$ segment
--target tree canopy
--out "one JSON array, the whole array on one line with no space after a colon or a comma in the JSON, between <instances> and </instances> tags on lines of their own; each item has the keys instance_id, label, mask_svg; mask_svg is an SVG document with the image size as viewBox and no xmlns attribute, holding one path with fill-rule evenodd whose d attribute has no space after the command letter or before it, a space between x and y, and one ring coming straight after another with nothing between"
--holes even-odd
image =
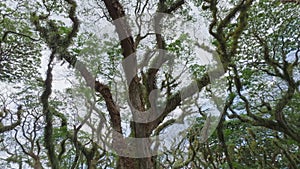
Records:
<instances>
[{"instance_id":1,"label":"tree canopy","mask_svg":"<svg viewBox=\"0 0 300 169\"><path fill-rule=\"evenodd\" d=\"M97 0L82 1L70 0L22 0L0 1L0 108L0 168L32 168L36 169L49 168L57 169L66 168L116 168L120 169L155 168L300 168L300 92L300 37L299 30L300 20L299 1L241 0L236 1L202 0L161 0L157 1Z\"/></svg>"}]
</instances>

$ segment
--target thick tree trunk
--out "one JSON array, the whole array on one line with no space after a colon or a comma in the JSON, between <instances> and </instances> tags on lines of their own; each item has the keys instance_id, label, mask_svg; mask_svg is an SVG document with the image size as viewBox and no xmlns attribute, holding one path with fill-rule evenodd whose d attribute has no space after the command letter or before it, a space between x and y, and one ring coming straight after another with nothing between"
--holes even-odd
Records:
<instances>
[{"instance_id":1,"label":"thick tree trunk","mask_svg":"<svg viewBox=\"0 0 300 169\"><path fill-rule=\"evenodd\" d=\"M140 92L140 79L136 76L137 66L136 60L136 56L132 56L135 52L134 42L130 32L130 28L126 22L126 20L119 20L115 25L116 29L121 41L121 45L124 59L129 59L129 65L123 66L124 68L129 87L129 93L130 101L133 107L133 118L135 118L135 113L139 113L144 111L144 107L141 99ZM151 157L141 158L134 158L124 157L120 156L117 163L117 169L150 169L154 168L153 164ZM125 11L124 13L123 7L118 0L104 0L105 5L108 11L111 18L115 21L125 16ZM147 128L147 125L133 122L132 129L135 138L145 138L149 136ZM136 145L138 146L137 150L141 150L139 148L146 148L145 153L149 152L150 148L150 143L143 143L144 145ZM134 112L134 108L135 109L141 112Z\"/></svg>"},{"instance_id":2,"label":"thick tree trunk","mask_svg":"<svg viewBox=\"0 0 300 169\"><path fill-rule=\"evenodd\" d=\"M126 157L119 156L121 157L118 158L117 165L116 169L127 169L131 168L135 169L135 159Z\"/></svg>"},{"instance_id":3,"label":"thick tree trunk","mask_svg":"<svg viewBox=\"0 0 300 169\"><path fill-rule=\"evenodd\" d=\"M119 157L117 164L117 169L155 169L155 162L152 161L152 157L142 158L135 158L123 157Z\"/></svg>"}]
</instances>

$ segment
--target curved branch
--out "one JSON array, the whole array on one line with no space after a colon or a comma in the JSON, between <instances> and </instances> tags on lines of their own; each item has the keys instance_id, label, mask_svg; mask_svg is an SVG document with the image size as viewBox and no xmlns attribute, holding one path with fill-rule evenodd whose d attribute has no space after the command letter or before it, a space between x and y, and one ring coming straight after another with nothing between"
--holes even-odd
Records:
<instances>
[{"instance_id":1,"label":"curved branch","mask_svg":"<svg viewBox=\"0 0 300 169\"><path fill-rule=\"evenodd\" d=\"M7 36L10 34L14 34L20 36L24 36L22 37L28 38L33 41L38 41L41 39L35 39L31 37L28 35L27 35L13 31L5 31L2 37L2 40L3 42L6 41Z\"/></svg>"},{"instance_id":2,"label":"curved branch","mask_svg":"<svg viewBox=\"0 0 300 169\"><path fill-rule=\"evenodd\" d=\"M49 98L52 92L52 62L54 58L55 52L56 51L52 51L48 65L48 69L46 75L45 85L45 89L41 96L41 102L43 106L43 113L45 117L46 124L44 132L44 139L47 140L44 144L48 152L48 158L50 159L50 163L53 169L59 169L59 160L55 152L55 148L53 134L53 113L50 109L49 102Z\"/></svg>"},{"instance_id":3,"label":"curved branch","mask_svg":"<svg viewBox=\"0 0 300 169\"><path fill-rule=\"evenodd\" d=\"M5 126L1 126L0 129L0 133L2 133L12 130L16 127L21 124L21 120L22 106L19 106L17 112L17 121L14 123L10 125Z\"/></svg>"}]
</instances>

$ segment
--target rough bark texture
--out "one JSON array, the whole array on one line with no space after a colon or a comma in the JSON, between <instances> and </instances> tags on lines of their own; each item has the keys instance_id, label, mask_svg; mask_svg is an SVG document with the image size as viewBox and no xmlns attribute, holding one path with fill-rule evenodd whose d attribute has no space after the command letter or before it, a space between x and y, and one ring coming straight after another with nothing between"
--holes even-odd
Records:
<instances>
[{"instance_id":1,"label":"rough bark texture","mask_svg":"<svg viewBox=\"0 0 300 169\"><path fill-rule=\"evenodd\" d=\"M135 53L135 47L137 46L134 42L129 26L125 19L119 19L125 16L125 12L122 5L116 0L103 0L110 16L114 22L115 26L117 32L121 42L121 46L124 58L128 60L130 65L123 65L129 88L129 98L133 108L134 108L132 114L134 120L138 114L140 116L145 110L145 104L142 97L141 90L141 85L140 79L137 75L137 63ZM152 132L159 126L168 114L172 111L180 104L181 100L181 93L176 93L167 100L167 106L162 114L158 118L151 122L145 123L132 122L131 126L132 132L132 136L136 138L145 138L149 137ZM147 169L155 168L155 159L150 156L150 140L142 143L144 145L135 145L140 148L144 147L144 154L149 154L149 157L145 158L140 158L136 159L124 157L119 157L118 164L117 168L124 169L144 168ZM148 96L152 90L156 89L156 75L159 69L149 69L145 81L147 82L146 87L147 92ZM165 5L165 1L159 1L158 12L171 13L177 9L184 4L184 0L177 0L173 5L169 6L169 8ZM157 48L165 50L165 44L164 40L160 34L156 34ZM208 76L208 74L198 81L198 86L201 90L205 86L210 83ZM159 25L161 20L162 19L158 17L155 24ZM160 67L165 61L159 61ZM112 120L115 118L111 116ZM157 25L156 28L160 28ZM160 32L158 29L156 32ZM163 53L159 55L160 57Z\"/></svg>"},{"instance_id":2,"label":"rough bark texture","mask_svg":"<svg viewBox=\"0 0 300 169\"><path fill-rule=\"evenodd\" d=\"M136 75L137 61L136 61L134 41L131 35L130 29L125 19L121 18L125 16L125 13L121 4L116 0L105 0L104 2L107 9L111 18L115 21L115 27L119 37L121 41L121 46L124 58L125 59L129 57L130 61L128 63L131 65L123 65L125 73L129 87L129 98L132 104L133 108L139 111L143 111L143 107L140 96L139 92L140 82L139 84L140 79ZM149 168L147 163L150 161L146 159L144 160L138 160L133 158L123 157L119 157L118 164L117 168L122 169L127 169L131 168L131 169L143 167L141 168ZM133 128L133 132L135 137L144 137L145 135L144 133L145 131L142 126L133 122L132 126ZM135 117L135 113L139 112L133 112L133 118ZM117 21L115 20L120 19ZM113 116L112 119L113 121Z\"/></svg>"}]
</instances>

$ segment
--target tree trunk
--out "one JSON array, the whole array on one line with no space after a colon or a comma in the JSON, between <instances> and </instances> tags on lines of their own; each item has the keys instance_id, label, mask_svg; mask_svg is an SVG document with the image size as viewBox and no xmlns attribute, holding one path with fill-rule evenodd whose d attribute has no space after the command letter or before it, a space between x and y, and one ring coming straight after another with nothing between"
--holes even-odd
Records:
<instances>
[{"instance_id":1,"label":"tree trunk","mask_svg":"<svg viewBox=\"0 0 300 169\"><path fill-rule=\"evenodd\" d=\"M135 48L134 41L131 35L131 30L126 20L119 20L126 15L122 5L120 4L118 0L104 0L105 5L111 18L115 21L119 19L116 23L115 24L116 30L120 38L121 42L122 53L125 59L127 59L129 65L123 65L126 77L129 87L129 96L130 100L132 107L133 120L137 114L144 112L144 107L142 99L140 93L140 79L136 75L137 70L137 66L136 55L132 56L135 52ZM138 147L134 148L139 151L146 151L142 153L148 156L144 158L119 157L117 163L117 169L151 169L155 168L150 153L150 145L151 147L150 141L140 143L144 145L135 145ZM136 138L146 138L150 136L149 129L149 124L139 123L133 122L132 128L133 136ZM137 110L137 112L134 111Z\"/></svg>"},{"instance_id":2,"label":"tree trunk","mask_svg":"<svg viewBox=\"0 0 300 169\"><path fill-rule=\"evenodd\" d=\"M156 169L155 164L152 160L152 157L142 158L135 158L123 157L119 157L117 164L117 169Z\"/></svg>"}]
</instances>

